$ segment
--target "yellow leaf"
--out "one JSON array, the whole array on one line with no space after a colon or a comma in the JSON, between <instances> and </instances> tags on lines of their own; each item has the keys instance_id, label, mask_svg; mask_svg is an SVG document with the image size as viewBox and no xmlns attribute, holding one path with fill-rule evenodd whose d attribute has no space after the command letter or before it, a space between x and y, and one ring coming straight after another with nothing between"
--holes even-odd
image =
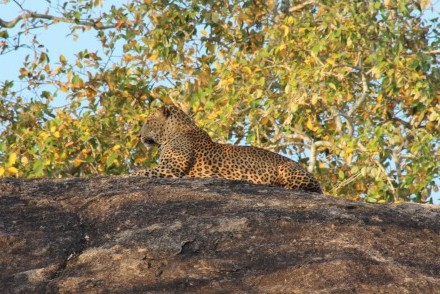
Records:
<instances>
[{"instance_id":1,"label":"yellow leaf","mask_svg":"<svg viewBox=\"0 0 440 294\"><path fill-rule=\"evenodd\" d=\"M65 148L66 148L74 144L74 143L75 142L71 141L65 144Z\"/></svg>"},{"instance_id":2,"label":"yellow leaf","mask_svg":"<svg viewBox=\"0 0 440 294\"><path fill-rule=\"evenodd\" d=\"M5 169L2 167L0 167L0 176L3 176L5 172Z\"/></svg>"},{"instance_id":3,"label":"yellow leaf","mask_svg":"<svg viewBox=\"0 0 440 294\"><path fill-rule=\"evenodd\" d=\"M45 142L49 136L49 134L45 132L43 132L39 134L39 138L40 137L42 142Z\"/></svg>"},{"instance_id":4,"label":"yellow leaf","mask_svg":"<svg viewBox=\"0 0 440 294\"><path fill-rule=\"evenodd\" d=\"M119 29L123 27L126 23L122 20L118 20L116 24L116 28Z\"/></svg>"},{"instance_id":5,"label":"yellow leaf","mask_svg":"<svg viewBox=\"0 0 440 294\"><path fill-rule=\"evenodd\" d=\"M27 76L28 75L28 71L24 68L21 68L20 70L20 74L24 76Z\"/></svg>"},{"instance_id":6,"label":"yellow leaf","mask_svg":"<svg viewBox=\"0 0 440 294\"><path fill-rule=\"evenodd\" d=\"M64 64L67 62L67 61L64 55L60 55L59 58L60 62Z\"/></svg>"},{"instance_id":7,"label":"yellow leaf","mask_svg":"<svg viewBox=\"0 0 440 294\"><path fill-rule=\"evenodd\" d=\"M260 125L265 125L268 121L269 123L269 120L267 116L264 116L260 121Z\"/></svg>"},{"instance_id":8,"label":"yellow leaf","mask_svg":"<svg viewBox=\"0 0 440 294\"><path fill-rule=\"evenodd\" d=\"M246 66L242 68L242 71L248 74L252 74L252 70L248 67Z\"/></svg>"},{"instance_id":9,"label":"yellow leaf","mask_svg":"<svg viewBox=\"0 0 440 294\"><path fill-rule=\"evenodd\" d=\"M319 128L317 127L313 124L311 120L308 120L306 124L306 127L310 130L315 131Z\"/></svg>"},{"instance_id":10,"label":"yellow leaf","mask_svg":"<svg viewBox=\"0 0 440 294\"><path fill-rule=\"evenodd\" d=\"M329 65L334 65L335 64L335 60L333 58L329 58L328 57L327 62Z\"/></svg>"},{"instance_id":11,"label":"yellow leaf","mask_svg":"<svg viewBox=\"0 0 440 294\"><path fill-rule=\"evenodd\" d=\"M313 94L311 101L312 106L313 105L316 105L317 101L318 103L319 98L318 94L314 93L316 94Z\"/></svg>"},{"instance_id":12,"label":"yellow leaf","mask_svg":"<svg viewBox=\"0 0 440 294\"><path fill-rule=\"evenodd\" d=\"M95 8L97 6L103 6L104 1L102 0L95 0L94 3Z\"/></svg>"},{"instance_id":13,"label":"yellow leaf","mask_svg":"<svg viewBox=\"0 0 440 294\"><path fill-rule=\"evenodd\" d=\"M82 149L81 152L84 156L88 155L91 151L92 150L86 149Z\"/></svg>"},{"instance_id":14,"label":"yellow leaf","mask_svg":"<svg viewBox=\"0 0 440 294\"><path fill-rule=\"evenodd\" d=\"M263 91L261 89L257 89L255 92L254 96L255 98L259 98L263 95Z\"/></svg>"},{"instance_id":15,"label":"yellow leaf","mask_svg":"<svg viewBox=\"0 0 440 294\"><path fill-rule=\"evenodd\" d=\"M142 163L146 161L148 159L145 157L139 157L135 159L135 163Z\"/></svg>"},{"instance_id":16,"label":"yellow leaf","mask_svg":"<svg viewBox=\"0 0 440 294\"><path fill-rule=\"evenodd\" d=\"M7 170L10 174L16 174L18 173L18 169L14 167L10 166L12 167L8 167Z\"/></svg>"},{"instance_id":17,"label":"yellow leaf","mask_svg":"<svg viewBox=\"0 0 440 294\"><path fill-rule=\"evenodd\" d=\"M206 36L208 34L206 30L202 29L204 30L201 30L201 34L204 36Z\"/></svg>"},{"instance_id":18,"label":"yellow leaf","mask_svg":"<svg viewBox=\"0 0 440 294\"><path fill-rule=\"evenodd\" d=\"M122 146L118 144L116 145L111 149L114 151L116 151L120 149L121 147Z\"/></svg>"},{"instance_id":19,"label":"yellow leaf","mask_svg":"<svg viewBox=\"0 0 440 294\"><path fill-rule=\"evenodd\" d=\"M286 37L289 33L290 30L288 26L284 25L281 25L280 27L284 32L284 37Z\"/></svg>"},{"instance_id":20,"label":"yellow leaf","mask_svg":"<svg viewBox=\"0 0 440 294\"><path fill-rule=\"evenodd\" d=\"M73 159L73 163L74 167L77 167L81 165L83 161L84 160L79 159L75 159L74 161Z\"/></svg>"},{"instance_id":21,"label":"yellow leaf","mask_svg":"<svg viewBox=\"0 0 440 294\"><path fill-rule=\"evenodd\" d=\"M123 92L122 90L121 96L124 98L126 98L130 96L128 91L124 90Z\"/></svg>"},{"instance_id":22,"label":"yellow leaf","mask_svg":"<svg viewBox=\"0 0 440 294\"><path fill-rule=\"evenodd\" d=\"M55 131L53 134L55 138L59 138L60 136L60 132L59 131Z\"/></svg>"},{"instance_id":23,"label":"yellow leaf","mask_svg":"<svg viewBox=\"0 0 440 294\"><path fill-rule=\"evenodd\" d=\"M383 99L383 95L381 94L380 93L377 97L377 101L379 104L382 103Z\"/></svg>"},{"instance_id":24,"label":"yellow leaf","mask_svg":"<svg viewBox=\"0 0 440 294\"><path fill-rule=\"evenodd\" d=\"M345 149L345 153L348 154L350 154L354 152L355 150L356 149L350 146L347 146Z\"/></svg>"},{"instance_id":25,"label":"yellow leaf","mask_svg":"<svg viewBox=\"0 0 440 294\"><path fill-rule=\"evenodd\" d=\"M136 59L136 57L130 54L124 54L124 60L128 62L128 61L132 61L132 60Z\"/></svg>"},{"instance_id":26,"label":"yellow leaf","mask_svg":"<svg viewBox=\"0 0 440 294\"><path fill-rule=\"evenodd\" d=\"M103 27L104 25L103 26L102 22L97 22L96 24L95 22L95 27L99 29Z\"/></svg>"},{"instance_id":27,"label":"yellow leaf","mask_svg":"<svg viewBox=\"0 0 440 294\"><path fill-rule=\"evenodd\" d=\"M13 152L9 154L9 157L8 164L11 165L15 164L17 156L18 155L14 152Z\"/></svg>"},{"instance_id":28,"label":"yellow leaf","mask_svg":"<svg viewBox=\"0 0 440 294\"><path fill-rule=\"evenodd\" d=\"M153 54L148 55L148 60L153 60L151 61L157 60L158 56L158 54L157 53L153 53Z\"/></svg>"},{"instance_id":29,"label":"yellow leaf","mask_svg":"<svg viewBox=\"0 0 440 294\"><path fill-rule=\"evenodd\" d=\"M428 0L420 0L422 1L418 1L420 2L420 6L422 11L426 9L425 8L429 6L431 2ZM435 3L431 4L434 5L434 4ZM432 9L434 9L433 7Z\"/></svg>"},{"instance_id":30,"label":"yellow leaf","mask_svg":"<svg viewBox=\"0 0 440 294\"><path fill-rule=\"evenodd\" d=\"M29 159L25 156L21 157L21 162L23 165L27 165L29 163Z\"/></svg>"}]
</instances>

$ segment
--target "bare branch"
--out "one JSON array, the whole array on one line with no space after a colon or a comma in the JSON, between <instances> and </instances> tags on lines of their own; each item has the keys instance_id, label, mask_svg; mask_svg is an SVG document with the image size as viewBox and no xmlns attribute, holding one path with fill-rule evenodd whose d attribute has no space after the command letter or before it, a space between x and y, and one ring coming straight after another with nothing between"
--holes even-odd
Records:
<instances>
[{"instance_id":1,"label":"bare branch","mask_svg":"<svg viewBox=\"0 0 440 294\"><path fill-rule=\"evenodd\" d=\"M313 170L314 166L316 162L316 158L317 148L325 146L323 147L333 148L334 146L331 142L322 140L321 141L317 141L312 144L311 143L310 154L310 159L309 164L307 169L310 174Z\"/></svg>"},{"instance_id":2,"label":"bare branch","mask_svg":"<svg viewBox=\"0 0 440 294\"><path fill-rule=\"evenodd\" d=\"M362 87L362 92L361 96L355 103L352 108L348 111L347 115L350 117L351 117L356 110L362 105L365 100L367 96L368 89L368 85L366 77L364 73L361 73Z\"/></svg>"},{"instance_id":3,"label":"bare branch","mask_svg":"<svg viewBox=\"0 0 440 294\"><path fill-rule=\"evenodd\" d=\"M310 1L306 1L300 4L294 6L290 8L289 7L289 12L291 13L302 9L308 5L315 4L316 2L316 0L308 0Z\"/></svg>"},{"instance_id":4,"label":"bare branch","mask_svg":"<svg viewBox=\"0 0 440 294\"><path fill-rule=\"evenodd\" d=\"M335 107L337 106L331 106L329 109L335 122L336 128L337 131L340 132L342 131L342 122L340 118L340 111Z\"/></svg>"},{"instance_id":5,"label":"bare branch","mask_svg":"<svg viewBox=\"0 0 440 294\"><path fill-rule=\"evenodd\" d=\"M35 13L37 12L26 11L26 12L9 21L6 21L0 18L0 27L8 28L12 28L16 26L20 21L25 21L29 19L43 19L58 22L77 24L92 27L97 30L103 30L117 27L117 24L105 25L101 24L101 18L96 19L91 21L71 19L45 14ZM123 24L118 27L126 27L128 24Z\"/></svg>"},{"instance_id":6,"label":"bare branch","mask_svg":"<svg viewBox=\"0 0 440 294\"><path fill-rule=\"evenodd\" d=\"M292 127L292 131L296 134L285 134L282 136L286 139L294 140L296 139L300 139L305 141L309 144L311 145L312 143L312 139L308 136L302 132L299 131L293 128Z\"/></svg>"},{"instance_id":7,"label":"bare branch","mask_svg":"<svg viewBox=\"0 0 440 294\"><path fill-rule=\"evenodd\" d=\"M352 119L347 115L340 112L337 107L333 106L332 105L329 109L331 114L331 119L334 119L335 121L336 130L339 132L342 132L342 121L340 117L340 116L344 117L346 123L347 133L349 136L353 136L354 131Z\"/></svg>"},{"instance_id":8,"label":"bare branch","mask_svg":"<svg viewBox=\"0 0 440 294\"><path fill-rule=\"evenodd\" d=\"M272 116L268 115L267 116L268 118L271 122L274 129L275 134L273 135L276 137L278 137L280 133L280 130L275 120Z\"/></svg>"},{"instance_id":9,"label":"bare branch","mask_svg":"<svg viewBox=\"0 0 440 294\"><path fill-rule=\"evenodd\" d=\"M405 52L407 55L411 55L419 53L422 53L428 55L439 55L440 53L440 49L436 49L438 50L424 51L418 52L414 52L410 50L409 50Z\"/></svg>"},{"instance_id":10,"label":"bare branch","mask_svg":"<svg viewBox=\"0 0 440 294\"><path fill-rule=\"evenodd\" d=\"M361 172L360 171L356 173L345 179L341 182L337 184L337 185L332 188L334 194L337 195L338 191L342 188L346 186L354 181L360 176L361 176Z\"/></svg>"},{"instance_id":11,"label":"bare branch","mask_svg":"<svg viewBox=\"0 0 440 294\"><path fill-rule=\"evenodd\" d=\"M433 50L431 51L423 51L424 54L431 55L436 55L440 54L440 50Z\"/></svg>"},{"instance_id":12,"label":"bare branch","mask_svg":"<svg viewBox=\"0 0 440 294\"><path fill-rule=\"evenodd\" d=\"M263 147L266 149L270 150L274 152L278 152L279 149L283 147L298 146L303 146L303 144L298 142L299 143L291 142L288 142L284 143L279 143Z\"/></svg>"}]
</instances>

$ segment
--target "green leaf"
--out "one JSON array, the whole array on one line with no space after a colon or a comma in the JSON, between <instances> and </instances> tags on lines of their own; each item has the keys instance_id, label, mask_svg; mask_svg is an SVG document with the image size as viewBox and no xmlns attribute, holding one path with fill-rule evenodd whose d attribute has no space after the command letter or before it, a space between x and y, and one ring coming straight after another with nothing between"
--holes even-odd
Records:
<instances>
[{"instance_id":1,"label":"green leaf","mask_svg":"<svg viewBox=\"0 0 440 294\"><path fill-rule=\"evenodd\" d=\"M111 153L108 157L106 161L106 166L107 168L113 165L114 161L118 158L118 153L112 152L114 153Z\"/></svg>"},{"instance_id":2,"label":"green leaf","mask_svg":"<svg viewBox=\"0 0 440 294\"><path fill-rule=\"evenodd\" d=\"M376 198L372 197L366 197L365 200L366 202L371 203L377 203L378 201Z\"/></svg>"},{"instance_id":3,"label":"green leaf","mask_svg":"<svg viewBox=\"0 0 440 294\"><path fill-rule=\"evenodd\" d=\"M0 38L4 38L5 39L9 38L9 35L7 30L2 30L4 31L0 31Z\"/></svg>"},{"instance_id":4,"label":"green leaf","mask_svg":"<svg viewBox=\"0 0 440 294\"><path fill-rule=\"evenodd\" d=\"M345 178L345 174L344 173L342 170L339 170L338 175L339 179L342 180Z\"/></svg>"}]
</instances>

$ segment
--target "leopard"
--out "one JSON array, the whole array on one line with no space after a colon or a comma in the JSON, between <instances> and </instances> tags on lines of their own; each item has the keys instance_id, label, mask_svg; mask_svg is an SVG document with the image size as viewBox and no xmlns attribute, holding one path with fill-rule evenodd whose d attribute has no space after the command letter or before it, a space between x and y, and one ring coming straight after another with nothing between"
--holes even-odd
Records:
<instances>
[{"instance_id":1,"label":"leopard","mask_svg":"<svg viewBox=\"0 0 440 294\"><path fill-rule=\"evenodd\" d=\"M130 176L143 176L151 178L219 178L242 181L256 184L278 186L288 189L322 193L322 189L317 179L297 162L277 153L253 146L243 146L214 142L210 137L207 132L198 126L191 117L180 108L174 105L163 105L148 115L138 135L139 139L145 146L148 152L158 146L159 154L158 163L156 167L134 171Z\"/></svg>"}]
</instances>

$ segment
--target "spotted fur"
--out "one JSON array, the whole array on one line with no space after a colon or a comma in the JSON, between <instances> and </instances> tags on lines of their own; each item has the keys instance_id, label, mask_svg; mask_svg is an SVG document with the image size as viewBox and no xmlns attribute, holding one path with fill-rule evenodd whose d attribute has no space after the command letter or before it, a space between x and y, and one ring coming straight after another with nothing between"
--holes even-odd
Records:
<instances>
[{"instance_id":1,"label":"spotted fur","mask_svg":"<svg viewBox=\"0 0 440 294\"><path fill-rule=\"evenodd\" d=\"M275 185L291 189L298 189L322 193L319 182L299 164L283 156L263 149L251 146L240 146L216 143L212 141L208 134L196 125L191 118L180 109L175 106L163 106L150 114L143 126L139 136L142 142L149 148L156 146L160 148L159 164L156 168L136 171L131 175L141 175L153 178L164 177L182 177L186 176L198 178L212 177L246 181L257 184L264 184Z\"/></svg>"}]
</instances>

